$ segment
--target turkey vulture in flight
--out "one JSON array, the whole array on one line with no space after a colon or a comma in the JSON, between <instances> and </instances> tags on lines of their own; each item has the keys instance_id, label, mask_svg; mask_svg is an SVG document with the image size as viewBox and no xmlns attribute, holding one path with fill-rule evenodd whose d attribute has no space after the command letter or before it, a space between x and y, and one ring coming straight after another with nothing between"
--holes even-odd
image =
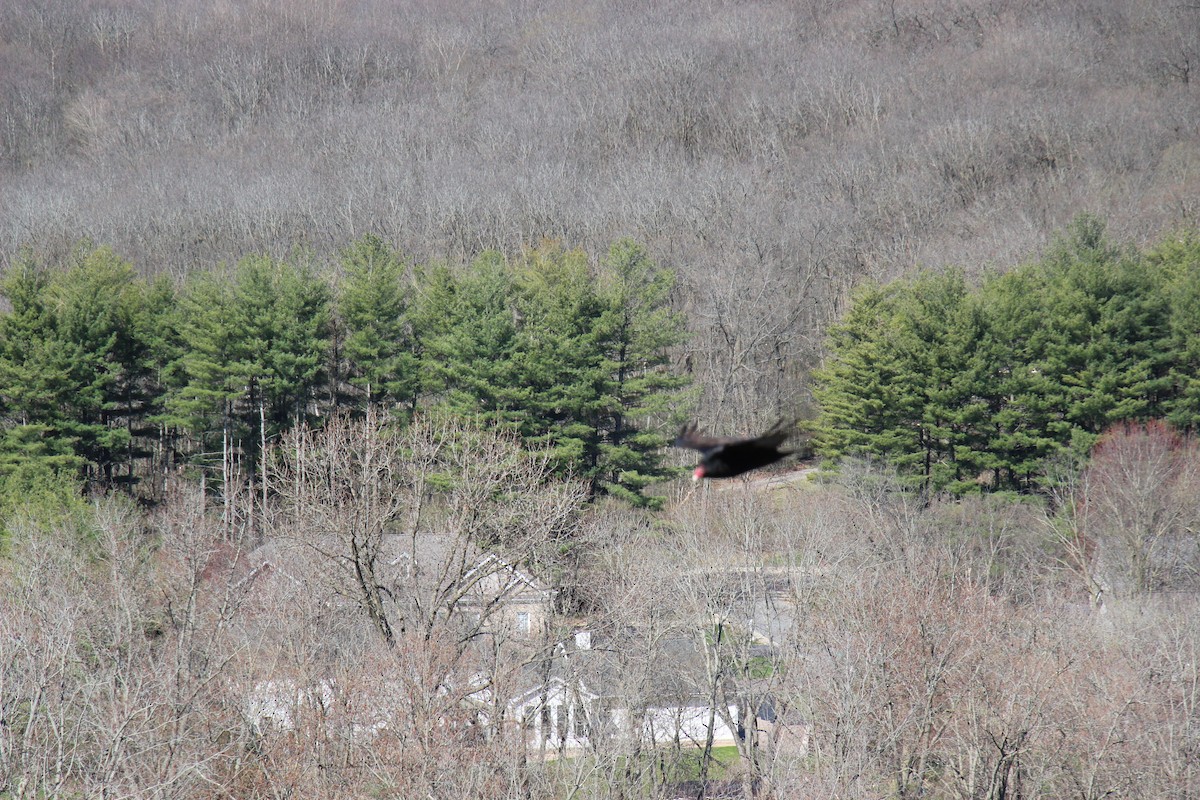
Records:
<instances>
[{"instance_id":1,"label":"turkey vulture in flight","mask_svg":"<svg viewBox=\"0 0 1200 800\"><path fill-rule=\"evenodd\" d=\"M773 463L788 455L792 451L780 451L779 446L792 435L791 425L782 420L764 434L753 438L715 438L700 434L694 423L685 426L674 442L674 446L697 450L702 454L700 462L693 473L693 480L704 478L729 478Z\"/></svg>"}]
</instances>

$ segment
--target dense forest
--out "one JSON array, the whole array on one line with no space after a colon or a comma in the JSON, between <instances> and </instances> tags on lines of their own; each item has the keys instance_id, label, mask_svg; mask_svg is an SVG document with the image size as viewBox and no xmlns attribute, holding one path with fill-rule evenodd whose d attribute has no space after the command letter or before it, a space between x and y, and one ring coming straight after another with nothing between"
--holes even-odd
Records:
<instances>
[{"instance_id":1,"label":"dense forest","mask_svg":"<svg viewBox=\"0 0 1200 800\"><path fill-rule=\"evenodd\" d=\"M108 248L83 244L61 264L40 264L27 250L17 259L0 291L11 307L0 319L0 396L6 423L0 474L14 495L40 480L78 474L89 491L126 486L142 499L160 500L167 476L184 466L199 468L226 487L243 478L262 484L266 445L292 429L332 415L381 410L404 420L416 413L446 416L518 435L525 446L549 451L558 473L587 481L591 495L614 494L641 505L657 502L642 490L671 473L661 460L666 438L647 424L682 414L688 379L667 369L670 350L685 338L682 317L667 306L674 276L656 267L636 243L616 242L594 272L585 254L546 244L512 259L486 252L457 274L443 267L413 268L380 238L367 235L341 252L334 271L315 269L312 256L300 250L283 259L252 255L227 268L193 272L178 291L169 279L144 279Z\"/></svg>"},{"instance_id":2,"label":"dense forest","mask_svg":"<svg viewBox=\"0 0 1200 800\"><path fill-rule=\"evenodd\" d=\"M843 319L830 328L829 357L813 386L821 407L819 451L833 460L849 455L879 455L930 492L999 489L1027 492L1046 488L1047 462L1066 456L1085 456L1105 431L1120 423L1166 419L1180 431L1191 432L1200 427L1196 351L1200 331L1200 242L1194 233L1179 234L1143 254L1107 242L1100 220L1080 216L1041 259L969 287L961 270L921 274L883 286L862 286Z\"/></svg>"},{"instance_id":3,"label":"dense forest","mask_svg":"<svg viewBox=\"0 0 1200 800\"><path fill-rule=\"evenodd\" d=\"M887 281L917 266L961 265L971 276L1028 259L1082 211L1105 219L1114 238L1147 247L1180 224L1194 224L1200 167L1194 78L1200 16L1189 4L1172 2L925 2L589 3L410 4L399 2L164 3L6 3L0 10L0 257L10 262L23 244L59 258L83 236L111 247L143 274L184 274L259 253L282 259L300 245L326 258L368 232L419 262L467 263L488 249L512 254L547 237L598 256L627 236L645 245L652 259L680 277L674 300L693 333L686 353L704 393L701 415L741 428L758 426L805 401L807 372L819 358L824 326L839 315L847 288L867 279Z\"/></svg>"},{"instance_id":4,"label":"dense forest","mask_svg":"<svg viewBox=\"0 0 1200 800\"><path fill-rule=\"evenodd\" d=\"M0 797L857 798L1200 797L1200 448L1200 101L1200 10L1190 3L945 1L488 3L91 1L0 5ZM689 418L720 434L796 419L815 460L732 481L687 485L670 437Z\"/></svg>"}]
</instances>

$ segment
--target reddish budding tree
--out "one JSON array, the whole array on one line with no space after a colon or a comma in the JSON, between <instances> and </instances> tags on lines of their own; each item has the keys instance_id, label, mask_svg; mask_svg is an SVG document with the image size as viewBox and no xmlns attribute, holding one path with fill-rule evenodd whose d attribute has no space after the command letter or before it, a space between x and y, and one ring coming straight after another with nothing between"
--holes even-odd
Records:
<instances>
[{"instance_id":1,"label":"reddish budding tree","mask_svg":"<svg viewBox=\"0 0 1200 800\"><path fill-rule=\"evenodd\" d=\"M1084 532L1095 545L1099 571L1108 573L1115 585L1136 593L1178 584L1196 571L1194 525L1198 515L1195 498L1200 485L1200 459L1195 442L1158 420L1145 423L1126 423L1109 430L1096 446L1084 477L1081 514Z\"/></svg>"}]
</instances>

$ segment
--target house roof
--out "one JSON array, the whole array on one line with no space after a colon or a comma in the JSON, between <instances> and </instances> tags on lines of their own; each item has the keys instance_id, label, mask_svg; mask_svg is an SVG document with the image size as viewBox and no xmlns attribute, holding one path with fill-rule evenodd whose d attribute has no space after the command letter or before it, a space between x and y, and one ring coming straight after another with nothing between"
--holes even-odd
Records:
<instances>
[{"instance_id":1,"label":"house roof","mask_svg":"<svg viewBox=\"0 0 1200 800\"><path fill-rule=\"evenodd\" d=\"M571 685L587 695L598 698L612 697L633 698L648 706L680 706L703 705L707 703L707 692L703 690L704 658L697 637L674 637L658 643L661 657L632 669L628 656L629 651L619 639L605 639L594 636L592 647L580 648L573 637L554 646L552 654L523 665L510 703L519 705L545 691L546 685L562 683Z\"/></svg>"},{"instance_id":2,"label":"house roof","mask_svg":"<svg viewBox=\"0 0 1200 800\"><path fill-rule=\"evenodd\" d=\"M509 705L513 707L520 707L537 703L544 696L548 697L571 691L577 692L586 702L599 699L600 695L589 689L583 681L571 682L559 675L553 675L543 684L531 686L519 694L509 699Z\"/></svg>"},{"instance_id":3,"label":"house roof","mask_svg":"<svg viewBox=\"0 0 1200 800\"><path fill-rule=\"evenodd\" d=\"M487 553L477 561L475 565L462 576L461 583L476 586L483 590L487 590L498 596L511 596L521 594L531 594L544 596L548 601L556 594L555 590L496 553Z\"/></svg>"}]
</instances>

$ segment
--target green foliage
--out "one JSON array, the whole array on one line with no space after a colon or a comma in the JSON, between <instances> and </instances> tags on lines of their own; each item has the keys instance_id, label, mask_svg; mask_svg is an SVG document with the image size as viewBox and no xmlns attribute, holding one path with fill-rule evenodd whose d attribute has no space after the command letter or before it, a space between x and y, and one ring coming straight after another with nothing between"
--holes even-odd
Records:
<instances>
[{"instance_id":1,"label":"green foliage","mask_svg":"<svg viewBox=\"0 0 1200 800\"><path fill-rule=\"evenodd\" d=\"M1058 412L1067 423L1086 433L1085 443L1089 445L1113 422L1129 419L1146 419L1163 415L1170 355L1166 347L1168 308L1162 292L1160 273L1136 255L1107 244L1102 237L1103 225L1092 217L1083 217L1075 222L1044 262L1048 280L1045 294L1040 297L1047 335L1040 355L1049 379L1063 388Z\"/></svg>"},{"instance_id":2,"label":"green foliage","mask_svg":"<svg viewBox=\"0 0 1200 800\"><path fill-rule=\"evenodd\" d=\"M443 268L431 271L424 291L419 316L423 321L422 364L424 382L439 399L439 404L454 414L511 427L524 400L524 390L516 384L516 312L508 306L513 282L502 256L497 253L486 253L475 260L461 276L456 278Z\"/></svg>"},{"instance_id":3,"label":"green foliage","mask_svg":"<svg viewBox=\"0 0 1200 800\"><path fill-rule=\"evenodd\" d=\"M636 504L655 504L644 489L670 473L660 462L665 438L647 423L664 417L682 396L687 380L669 373L667 350L684 339L682 319L667 306L674 276L654 265L637 245L620 241L598 271L591 269L585 254L548 243L509 262L493 252L480 257L457 279L442 268L423 277L420 307L413 317L422 335L424 380L443 410L518 432L527 445L547 448L559 471L587 480L593 491L620 496Z\"/></svg>"},{"instance_id":4,"label":"green foliage","mask_svg":"<svg viewBox=\"0 0 1200 800\"><path fill-rule=\"evenodd\" d=\"M1061 450L1064 439L1069 441L1070 432L1054 409L1055 384L1048 375L1038 355L1044 347L1046 321L1039 300L1047 292L1044 276L1034 270L1018 270L985 285L981 291L981 305L984 316L984 328L978 353L984 368L980 397L986 407L981 433L984 443L981 449L985 454L980 466L988 471L990 489L1028 488L1041 472L1043 461Z\"/></svg>"},{"instance_id":5,"label":"green foliage","mask_svg":"<svg viewBox=\"0 0 1200 800\"><path fill-rule=\"evenodd\" d=\"M76 454L70 440L56 434L50 426L38 423L27 423L5 428L0 436L0 477L16 486L30 484L48 476L71 475L78 474L87 462Z\"/></svg>"},{"instance_id":6,"label":"green foliage","mask_svg":"<svg viewBox=\"0 0 1200 800\"><path fill-rule=\"evenodd\" d=\"M962 273L922 274L910 282L884 287L867 287L859 292L845 320L830 330L830 348L836 355L818 375L815 395L823 406L816 427L818 451L831 458L865 455L882 456L925 488L966 487L982 459L979 452L978 423L986 411L977 393L983 369L977 356L983 325L977 303L969 294Z\"/></svg>"},{"instance_id":7,"label":"green foliage","mask_svg":"<svg viewBox=\"0 0 1200 800\"><path fill-rule=\"evenodd\" d=\"M342 348L347 367L349 383L361 390L366 402L386 407L397 405L411 407L415 404L419 387L416 343L411 322L407 317L411 299L404 283L407 267L394 249L377 236L367 235L343 250L340 259L345 277L338 300L338 313L347 333Z\"/></svg>"},{"instance_id":8,"label":"green foliage","mask_svg":"<svg viewBox=\"0 0 1200 800\"><path fill-rule=\"evenodd\" d=\"M323 385L331 319L330 292L305 259L279 260L258 256L243 258L233 270L196 274L186 287L180 302L178 329L183 347L173 371L177 383L167 401L169 419L205 441L217 434L241 443L244 453L254 458L260 438L269 437L309 416L309 407Z\"/></svg>"},{"instance_id":9,"label":"green foliage","mask_svg":"<svg viewBox=\"0 0 1200 800\"><path fill-rule=\"evenodd\" d=\"M0 388L5 414L14 426L35 426L15 437L7 436L1 457L19 460L36 457L58 458L53 469L63 468L70 448L72 466L85 469L90 479L111 485L120 465L128 465L133 455L133 435L147 415L157 390L151 339L149 288L111 249L82 243L62 265L46 266L27 253L22 254L4 282L3 290L13 309L0 320Z\"/></svg>"},{"instance_id":10,"label":"green foliage","mask_svg":"<svg viewBox=\"0 0 1200 800\"><path fill-rule=\"evenodd\" d=\"M450 415L518 435L526 446L548 451L556 472L584 479L593 489L643 506L657 503L645 490L673 472L661 463L666 436L687 397L688 380L670 372L669 351L684 339L683 319L669 308L674 279L633 242L619 241L597 266L583 252L548 243L510 259L486 252L458 274L445 267L409 270L392 247L368 235L343 250L336 310L330 286L302 252L285 259L251 255L231 267L194 272L180 289L167 279L146 282L110 250L84 244L63 264L47 265L23 252L0 287L12 308L0 317L0 404L6 425L0 443L0 474L56 475L74 469L107 487L148 474L140 462L177 457L177 446L203 462L220 451L223 467L237 461L252 475L262 443L296 424L338 410L346 401Z\"/></svg>"},{"instance_id":11,"label":"green foliage","mask_svg":"<svg viewBox=\"0 0 1200 800\"><path fill-rule=\"evenodd\" d=\"M171 372L175 384L167 400L170 422L195 432L204 431L212 427L213 417L228 418L231 404L242 391L233 368L238 346L237 335L230 312L233 300L231 283L227 275L216 273L196 273L191 277L180 298L177 326L183 346Z\"/></svg>"},{"instance_id":12,"label":"green foliage","mask_svg":"<svg viewBox=\"0 0 1200 800\"><path fill-rule=\"evenodd\" d=\"M56 410L63 391L58 374L48 366L53 355L56 326L51 310L47 306L46 288L49 278L48 271L34 259L33 254L25 250L18 257L0 289L11 306L10 312L0 317L0 391L5 416L16 423L28 424L36 420L48 420Z\"/></svg>"},{"instance_id":13,"label":"green foliage","mask_svg":"<svg viewBox=\"0 0 1200 800\"><path fill-rule=\"evenodd\" d=\"M11 431L5 431L5 461L0 467L0 554L8 551L13 534L23 526L35 526L43 530L68 529L81 532L87 531L90 509L78 477L78 458L68 454L57 454L63 459L57 462L54 455L41 454L25 459L12 457L17 451L10 448ZM17 434L19 439L26 440L31 436L30 430Z\"/></svg>"},{"instance_id":14,"label":"green foliage","mask_svg":"<svg viewBox=\"0 0 1200 800\"><path fill-rule=\"evenodd\" d=\"M905 420L915 416L915 409L903 402L904 391L899 383L900 377L908 374L893 345L896 308L895 288L866 285L857 291L843 320L828 331L828 344L832 355L823 370L815 374L814 394L823 409L815 427L817 449L828 457L837 459L854 454L875 454L889 457L914 450L916 443L905 430Z\"/></svg>"},{"instance_id":15,"label":"green foliage","mask_svg":"<svg viewBox=\"0 0 1200 800\"><path fill-rule=\"evenodd\" d=\"M960 274L923 275L887 286L860 289L844 320L829 330L830 357L814 392L822 405L816 446L824 456L881 455L926 490L961 493L979 488L1030 490L1038 483L1046 459L1066 450L1086 453L1102 431L1117 421L1168 416L1182 424L1192 424L1195 405L1188 376L1194 375L1197 287L1196 246L1183 239L1145 256L1109 244L1100 221L1087 216L1077 219L1041 260L990 280L977 290L968 289Z\"/></svg>"},{"instance_id":16,"label":"green foliage","mask_svg":"<svg viewBox=\"0 0 1200 800\"><path fill-rule=\"evenodd\" d=\"M670 295L675 285L675 274L654 264L643 247L628 239L614 243L600 269L598 291L607 311L602 338L608 362L606 394L611 398L607 434L600 446L600 458L606 469L597 475L603 490L637 504L649 502L643 492L648 486L671 475L656 454L670 441L659 428L640 426L636 421L651 418L669 418L671 431L680 420L670 417L688 397L689 379L670 370L669 352L687 339L684 317L670 308Z\"/></svg>"},{"instance_id":17,"label":"green foliage","mask_svg":"<svg viewBox=\"0 0 1200 800\"><path fill-rule=\"evenodd\" d=\"M128 459L134 417L142 412L144 382L149 368L149 347L139 318L144 308L145 286L128 262L121 260L107 248L99 248L83 256L65 272L59 273L48 288L56 313L61 354L75 390L65 429L77 438L79 455L98 465L106 483L112 482L117 464Z\"/></svg>"},{"instance_id":18,"label":"green foliage","mask_svg":"<svg viewBox=\"0 0 1200 800\"><path fill-rule=\"evenodd\" d=\"M535 447L548 447L561 471L574 471L580 477L594 481L600 463L600 420L609 401L605 391L609 368L602 343L605 308L596 290L584 252L563 250L555 245L544 245L511 264L514 281L512 302L519 323L516 333L516 351L513 364L515 382L525 390L518 429L527 443Z\"/></svg>"},{"instance_id":19,"label":"green foliage","mask_svg":"<svg viewBox=\"0 0 1200 800\"><path fill-rule=\"evenodd\" d=\"M163 275L156 279L143 285L139 306L132 319L132 325L143 346L139 359L134 362L134 380L131 384L129 402L131 407L139 409L145 423L139 432L149 437L165 431L167 388L176 383L184 344L179 328L179 297L173 281Z\"/></svg>"},{"instance_id":20,"label":"green foliage","mask_svg":"<svg viewBox=\"0 0 1200 800\"><path fill-rule=\"evenodd\" d=\"M1200 425L1200 234L1192 230L1172 237L1150 252L1147 257L1148 264L1162 273L1168 320L1166 349L1172 356L1167 375L1168 393L1173 399L1166 417L1175 427L1195 432Z\"/></svg>"}]
</instances>

